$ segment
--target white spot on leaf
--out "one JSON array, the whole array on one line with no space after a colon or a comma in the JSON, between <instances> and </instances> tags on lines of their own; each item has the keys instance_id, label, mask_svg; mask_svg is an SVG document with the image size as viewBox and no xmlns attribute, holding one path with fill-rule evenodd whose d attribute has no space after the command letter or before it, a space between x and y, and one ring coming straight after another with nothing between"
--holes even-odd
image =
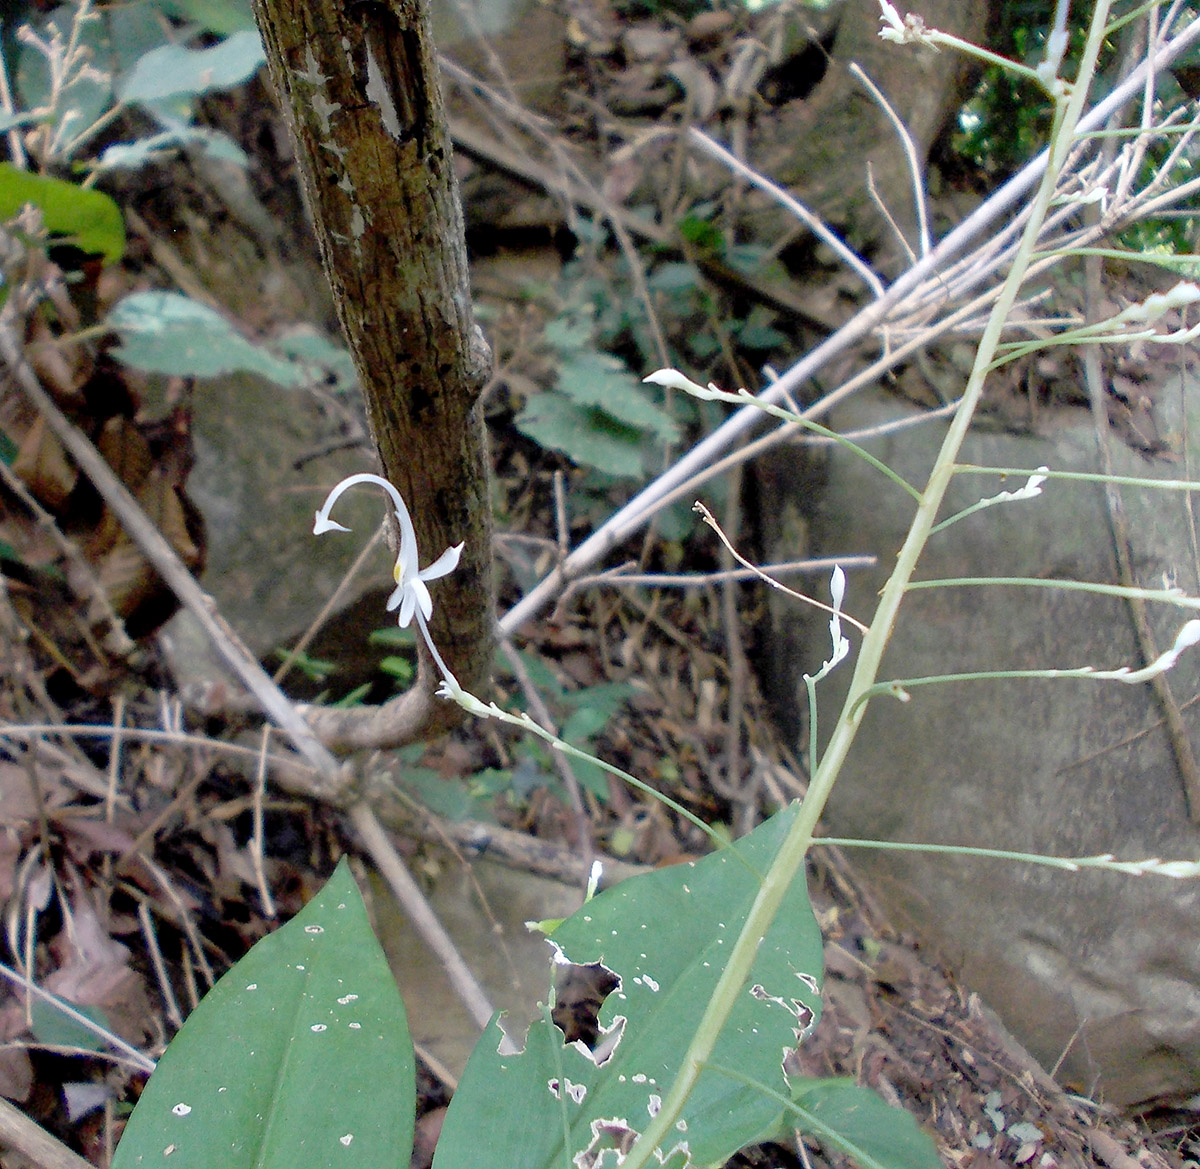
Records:
<instances>
[{"instance_id":1,"label":"white spot on leaf","mask_svg":"<svg viewBox=\"0 0 1200 1169\"><path fill-rule=\"evenodd\" d=\"M323 1032L328 1029L326 1024L319 1023L311 1025L310 1030L317 1033Z\"/></svg>"},{"instance_id":2,"label":"white spot on leaf","mask_svg":"<svg viewBox=\"0 0 1200 1169\"><path fill-rule=\"evenodd\" d=\"M347 1133L339 1138L339 1143L345 1147L349 1147L353 1140L353 1134Z\"/></svg>"},{"instance_id":3,"label":"white spot on leaf","mask_svg":"<svg viewBox=\"0 0 1200 1169\"><path fill-rule=\"evenodd\" d=\"M171 1110L174 1115L178 1117L187 1116L192 1110L191 1106L185 1103L179 1102Z\"/></svg>"},{"instance_id":4,"label":"white spot on leaf","mask_svg":"<svg viewBox=\"0 0 1200 1169\"><path fill-rule=\"evenodd\" d=\"M308 925L304 927L304 932L308 934L324 934L324 928L319 925Z\"/></svg>"}]
</instances>

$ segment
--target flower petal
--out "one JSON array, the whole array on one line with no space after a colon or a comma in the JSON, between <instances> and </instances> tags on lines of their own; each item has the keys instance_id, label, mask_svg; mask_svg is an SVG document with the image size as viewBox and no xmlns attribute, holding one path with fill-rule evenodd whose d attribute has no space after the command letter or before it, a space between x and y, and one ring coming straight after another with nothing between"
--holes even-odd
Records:
<instances>
[{"instance_id":1,"label":"flower petal","mask_svg":"<svg viewBox=\"0 0 1200 1169\"><path fill-rule=\"evenodd\" d=\"M464 542L449 548L433 563L419 573L419 579L426 581L440 578L454 571L458 564L464 547Z\"/></svg>"},{"instance_id":2,"label":"flower petal","mask_svg":"<svg viewBox=\"0 0 1200 1169\"><path fill-rule=\"evenodd\" d=\"M418 578L412 582L410 591L420 612L426 620L431 618L433 606L431 595L423 580Z\"/></svg>"},{"instance_id":3,"label":"flower petal","mask_svg":"<svg viewBox=\"0 0 1200 1169\"><path fill-rule=\"evenodd\" d=\"M400 595L399 600L399 611L397 619L399 627L406 628L411 623L416 606L416 598L414 590L410 587L402 587L398 591Z\"/></svg>"},{"instance_id":4,"label":"flower petal","mask_svg":"<svg viewBox=\"0 0 1200 1169\"><path fill-rule=\"evenodd\" d=\"M313 532L314 535L320 535L330 531L350 532L349 528L331 519L318 510L315 514Z\"/></svg>"}]
</instances>

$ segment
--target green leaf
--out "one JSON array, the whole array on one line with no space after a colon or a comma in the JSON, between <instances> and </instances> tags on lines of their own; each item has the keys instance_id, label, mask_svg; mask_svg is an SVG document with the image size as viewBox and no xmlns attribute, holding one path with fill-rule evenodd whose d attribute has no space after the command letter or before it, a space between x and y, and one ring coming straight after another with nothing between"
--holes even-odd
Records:
<instances>
[{"instance_id":1,"label":"green leaf","mask_svg":"<svg viewBox=\"0 0 1200 1169\"><path fill-rule=\"evenodd\" d=\"M105 1049L105 1043L95 1032L90 1030L55 1006L53 1002L35 998L32 1004L31 1014L32 1018L31 1030L38 1043L71 1047L87 1051L100 1051ZM72 1007L82 1015L105 1029L112 1029L104 1010L96 1006L71 1002Z\"/></svg>"},{"instance_id":2,"label":"green leaf","mask_svg":"<svg viewBox=\"0 0 1200 1169\"><path fill-rule=\"evenodd\" d=\"M610 717L622 704L636 693L635 687L628 682L599 683L572 691L562 691L557 695L567 706L578 707L585 706L602 709L607 712L606 717Z\"/></svg>"},{"instance_id":3,"label":"green leaf","mask_svg":"<svg viewBox=\"0 0 1200 1169\"><path fill-rule=\"evenodd\" d=\"M678 229L683 239L701 249L714 253L721 253L725 246L725 237L721 230L709 220L690 213L679 220ZM692 283L697 283L694 273Z\"/></svg>"},{"instance_id":4,"label":"green leaf","mask_svg":"<svg viewBox=\"0 0 1200 1169\"><path fill-rule=\"evenodd\" d=\"M242 30L253 30L255 26L252 8L249 0L157 0L160 7L165 11L182 19L196 23L205 29L221 36Z\"/></svg>"},{"instance_id":5,"label":"green leaf","mask_svg":"<svg viewBox=\"0 0 1200 1169\"><path fill-rule=\"evenodd\" d=\"M140 292L123 298L108 315L106 326L120 334L122 343L114 354L122 362L147 371L179 376L212 377L240 371L256 374L288 389L304 382L304 370L271 354L265 349L247 340L219 313L180 294L168 292Z\"/></svg>"},{"instance_id":6,"label":"green leaf","mask_svg":"<svg viewBox=\"0 0 1200 1169\"><path fill-rule=\"evenodd\" d=\"M414 665L409 659L395 655L388 655L379 660L378 669L401 682L408 682L414 676Z\"/></svg>"},{"instance_id":7,"label":"green leaf","mask_svg":"<svg viewBox=\"0 0 1200 1169\"><path fill-rule=\"evenodd\" d=\"M140 57L168 43L167 33L170 26L163 19L160 5L154 0L123 0L122 4L105 7L104 18L107 28L111 55L105 66L120 74L131 68Z\"/></svg>"},{"instance_id":8,"label":"green leaf","mask_svg":"<svg viewBox=\"0 0 1200 1169\"><path fill-rule=\"evenodd\" d=\"M400 787L411 794L425 807L439 817L454 822L469 819L489 822L494 819L489 807L489 793L475 791L470 780L449 779L431 768L407 766L399 770L397 780Z\"/></svg>"},{"instance_id":9,"label":"green leaf","mask_svg":"<svg viewBox=\"0 0 1200 1169\"><path fill-rule=\"evenodd\" d=\"M375 630L368 635L368 644L390 647L401 647L410 648L415 645L415 636L411 627L401 628L397 626L390 626Z\"/></svg>"},{"instance_id":10,"label":"green leaf","mask_svg":"<svg viewBox=\"0 0 1200 1169\"><path fill-rule=\"evenodd\" d=\"M587 760L574 758L570 760L572 770L579 785L588 791L604 804L611 800L610 775L600 766Z\"/></svg>"},{"instance_id":11,"label":"green leaf","mask_svg":"<svg viewBox=\"0 0 1200 1169\"><path fill-rule=\"evenodd\" d=\"M700 283L697 271L693 265L683 262L670 262L659 265L648 278L647 285L652 292L660 292L666 294L676 294L697 289Z\"/></svg>"},{"instance_id":12,"label":"green leaf","mask_svg":"<svg viewBox=\"0 0 1200 1169\"><path fill-rule=\"evenodd\" d=\"M755 873L767 869L795 815L794 807L781 812L735 845L693 864L675 866L627 881L597 896L555 931L552 939L570 961L581 964L601 962L622 980L601 1008L602 1043L612 1050L599 1067L592 1052L564 1045L562 1033L546 1020L532 1025L522 1053L499 1054L500 1029L491 1025L473 1053L448 1113L436 1153L433 1169L472 1169L479 1164L480 1133L487 1133L488 1147L505 1150L505 1169L551 1169L599 1161L592 1154L625 1142L644 1127L673 1082L700 1011L708 999L760 885ZM782 1057L819 1012L822 944L801 873L758 949L751 975L714 1051L713 1061L784 1089ZM698 1167L721 1164L738 1149L776 1129L781 1104L729 1076L710 1071L702 1074L685 1108L677 1138ZM666 1163L683 1164L678 1154Z\"/></svg>"},{"instance_id":13,"label":"green leaf","mask_svg":"<svg viewBox=\"0 0 1200 1169\"><path fill-rule=\"evenodd\" d=\"M640 478L644 472L639 433L606 419L601 411L583 407L557 393L545 392L532 397L515 420L518 430L545 448L562 452L578 465L595 468L615 477Z\"/></svg>"},{"instance_id":14,"label":"green leaf","mask_svg":"<svg viewBox=\"0 0 1200 1169\"><path fill-rule=\"evenodd\" d=\"M24 112L18 112L10 114L0 114L0 132L6 133L10 130L23 126L48 121L46 117Z\"/></svg>"},{"instance_id":15,"label":"green leaf","mask_svg":"<svg viewBox=\"0 0 1200 1169\"><path fill-rule=\"evenodd\" d=\"M351 355L343 346L333 343L311 326L301 326L279 338L276 347L283 356L312 367L314 380L333 380L333 388L350 390L357 388L357 375Z\"/></svg>"},{"instance_id":16,"label":"green leaf","mask_svg":"<svg viewBox=\"0 0 1200 1169\"><path fill-rule=\"evenodd\" d=\"M104 149L99 159L99 169L135 169L158 157L189 145L199 145L208 156L219 161L231 162L244 168L249 165L249 158L234 141L219 131L181 125L129 143L116 143Z\"/></svg>"},{"instance_id":17,"label":"green leaf","mask_svg":"<svg viewBox=\"0 0 1200 1169\"><path fill-rule=\"evenodd\" d=\"M125 244L124 221L119 207L107 194L55 178L28 173L5 162L0 162L0 221L12 218L27 204L32 203L39 208L48 231L76 245L84 252L102 255L105 264L121 259Z\"/></svg>"},{"instance_id":18,"label":"green leaf","mask_svg":"<svg viewBox=\"0 0 1200 1169\"><path fill-rule=\"evenodd\" d=\"M820 1138L827 1146L852 1156L862 1169L940 1169L942 1163L933 1140L918 1125L909 1112L887 1105L875 1091L844 1079L805 1080L793 1085L792 1095L796 1110L785 1117L788 1126Z\"/></svg>"},{"instance_id":19,"label":"green leaf","mask_svg":"<svg viewBox=\"0 0 1200 1169\"><path fill-rule=\"evenodd\" d=\"M168 1164L173 1169L324 1169L377 1169L408 1165L414 1125L415 1063L403 1005L345 859L323 889L289 924L260 941L207 995L172 1042L148 1082L117 1149L111 1169Z\"/></svg>"},{"instance_id":20,"label":"green leaf","mask_svg":"<svg viewBox=\"0 0 1200 1169\"><path fill-rule=\"evenodd\" d=\"M595 325L590 313L579 313L565 312L547 323L544 332L545 341L565 356L593 348Z\"/></svg>"},{"instance_id":21,"label":"green leaf","mask_svg":"<svg viewBox=\"0 0 1200 1169\"><path fill-rule=\"evenodd\" d=\"M578 405L601 410L626 426L648 432L663 442L675 442L678 437L678 428L669 414L652 401L649 390L616 358L594 351L564 358L559 367L557 388Z\"/></svg>"},{"instance_id":22,"label":"green leaf","mask_svg":"<svg viewBox=\"0 0 1200 1169\"><path fill-rule=\"evenodd\" d=\"M571 692L565 696L565 701L575 708L563 724L560 734L564 740L574 743L586 742L602 730L624 702L633 694L633 687L627 683L606 683Z\"/></svg>"},{"instance_id":23,"label":"green leaf","mask_svg":"<svg viewBox=\"0 0 1200 1169\"><path fill-rule=\"evenodd\" d=\"M258 31L246 30L234 33L221 43L208 49L190 50L178 45L165 45L142 56L122 80L118 88L119 98L125 102L147 102L180 95L196 96L216 90L228 89L248 81L266 60Z\"/></svg>"}]
</instances>

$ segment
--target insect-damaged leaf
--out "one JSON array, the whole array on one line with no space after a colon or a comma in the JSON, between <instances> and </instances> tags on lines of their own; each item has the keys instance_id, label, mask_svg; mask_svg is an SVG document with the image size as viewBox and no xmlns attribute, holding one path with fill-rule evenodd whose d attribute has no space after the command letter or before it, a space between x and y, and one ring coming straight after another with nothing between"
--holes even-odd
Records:
<instances>
[{"instance_id":1,"label":"insect-damaged leaf","mask_svg":"<svg viewBox=\"0 0 1200 1169\"><path fill-rule=\"evenodd\" d=\"M174 1169L298 1169L380 1169L408 1164L414 1127L415 1072L413 1051L402 1002L344 860L319 895L284 927L259 942L204 998L171 1044L147 1084L117 1150L111 1169L164 1164Z\"/></svg>"},{"instance_id":2,"label":"insect-damaged leaf","mask_svg":"<svg viewBox=\"0 0 1200 1169\"><path fill-rule=\"evenodd\" d=\"M500 1028L490 1026L472 1056L447 1116L433 1169L472 1169L479 1164L480 1132L504 1169L552 1169L614 1165L616 1154L644 1129L671 1085L684 1052L760 885L757 876L768 868L795 814L788 808L736 844L741 860L728 848L693 864L676 866L627 881L592 900L554 932L553 940L573 963L601 962L622 980L601 1009L599 1051L611 1045L611 1055L601 1063L578 1045L564 1047L561 1034L550 1022L535 1023L520 1054L499 1054ZM785 1050L795 1046L798 1032L815 1022L822 971L821 940L800 875L757 952L752 974L717 1044L712 1061L786 1092L781 1063ZM674 1137L678 1149L668 1165L716 1165L777 1126L781 1106L730 1077L709 1071L701 1075Z\"/></svg>"}]
</instances>

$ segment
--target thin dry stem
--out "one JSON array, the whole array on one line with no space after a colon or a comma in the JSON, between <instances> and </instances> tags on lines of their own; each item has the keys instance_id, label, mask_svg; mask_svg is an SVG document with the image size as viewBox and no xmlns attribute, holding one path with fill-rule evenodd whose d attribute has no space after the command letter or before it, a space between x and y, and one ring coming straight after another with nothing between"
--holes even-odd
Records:
<instances>
[{"instance_id":1,"label":"thin dry stem","mask_svg":"<svg viewBox=\"0 0 1200 1169\"><path fill-rule=\"evenodd\" d=\"M931 249L926 192L924 188L923 171L911 134L891 104L863 69L856 63L852 62L849 67L850 73L859 80L890 121L898 136L908 165L913 185L914 208L918 227L918 249L921 257L926 256ZM908 245L901 234L901 241L907 249Z\"/></svg>"},{"instance_id":2,"label":"thin dry stem","mask_svg":"<svg viewBox=\"0 0 1200 1169\"><path fill-rule=\"evenodd\" d=\"M789 211L824 243L863 281L876 297L882 297L885 291L882 282L870 267L855 253L821 220L792 195L777 184L751 168L735 155L698 128L692 127L688 131L690 140L720 161L738 176L767 193Z\"/></svg>"},{"instance_id":3,"label":"thin dry stem","mask_svg":"<svg viewBox=\"0 0 1200 1169\"><path fill-rule=\"evenodd\" d=\"M836 614L864 634L868 632L868 627L843 611L835 610L832 606L789 588L766 574L763 570L757 567L736 550L705 504L698 502L693 506L708 526L714 530L724 546L735 559L764 583L805 604L831 614Z\"/></svg>"},{"instance_id":4,"label":"thin dry stem","mask_svg":"<svg viewBox=\"0 0 1200 1169\"><path fill-rule=\"evenodd\" d=\"M183 1018L166 967L158 940L149 905L146 901L138 901L138 915L144 941L151 960L168 1020L177 1031L183 1024Z\"/></svg>"}]
</instances>

